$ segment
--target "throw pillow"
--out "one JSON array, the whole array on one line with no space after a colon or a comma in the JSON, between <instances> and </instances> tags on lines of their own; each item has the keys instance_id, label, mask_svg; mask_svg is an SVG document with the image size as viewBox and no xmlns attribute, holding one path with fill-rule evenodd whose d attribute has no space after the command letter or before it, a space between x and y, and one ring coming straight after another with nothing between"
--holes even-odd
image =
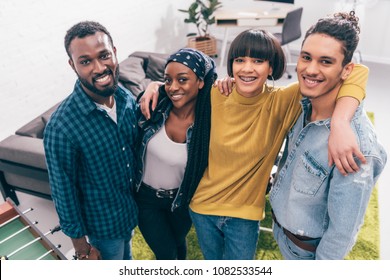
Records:
<instances>
[{"instance_id":1,"label":"throw pillow","mask_svg":"<svg viewBox=\"0 0 390 280\"><path fill-rule=\"evenodd\" d=\"M153 81L163 81L164 79L164 72L165 64L167 59L160 57L151 55L150 54L146 72L146 77L152 80Z\"/></svg>"},{"instance_id":2,"label":"throw pillow","mask_svg":"<svg viewBox=\"0 0 390 280\"><path fill-rule=\"evenodd\" d=\"M134 85L140 84L143 79L145 79L145 71L143 67L143 63L144 63L143 59L138 57L131 57L131 56L126 59L120 63L119 72L119 80L123 83L130 83Z\"/></svg>"}]
</instances>

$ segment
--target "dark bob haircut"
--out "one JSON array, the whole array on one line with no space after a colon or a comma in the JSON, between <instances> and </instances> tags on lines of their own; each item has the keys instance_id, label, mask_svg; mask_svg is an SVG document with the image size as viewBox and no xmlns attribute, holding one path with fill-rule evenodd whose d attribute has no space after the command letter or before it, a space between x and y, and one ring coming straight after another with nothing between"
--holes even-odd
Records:
<instances>
[{"instance_id":1,"label":"dark bob haircut","mask_svg":"<svg viewBox=\"0 0 390 280\"><path fill-rule=\"evenodd\" d=\"M286 69L286 59L279 41L270 32L262 30L251 29L242 32L235 38L231 44L228 55L227 70L228 75L232 78L233 74L232 67L234 59L238 57L249 57L261 59L268 61L273 70L272 75L274 80L281 78ZM272 77L268 75L268 79L272 79Z\"/></svg>"}]
</instances>

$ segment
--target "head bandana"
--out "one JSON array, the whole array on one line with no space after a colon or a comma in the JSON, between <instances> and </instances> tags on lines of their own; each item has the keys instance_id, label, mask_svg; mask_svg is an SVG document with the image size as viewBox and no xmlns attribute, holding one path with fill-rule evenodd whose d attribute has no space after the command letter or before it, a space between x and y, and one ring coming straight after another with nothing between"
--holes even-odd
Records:
<instances>
[{"instance_id":1,"label":"head bandana","mask_svg":"<svg viewBox=\"0 0 390 280\"><path fill-rule=\"evenodd\" d=\"M177 62L181 63L189 68L203 81L210 71L215 75L215 63L210 57L199 51L194 49L188 48L183 48L178 51L170 56L167 61L165 67L171 62Z\"/></svg>"}]
</instances>

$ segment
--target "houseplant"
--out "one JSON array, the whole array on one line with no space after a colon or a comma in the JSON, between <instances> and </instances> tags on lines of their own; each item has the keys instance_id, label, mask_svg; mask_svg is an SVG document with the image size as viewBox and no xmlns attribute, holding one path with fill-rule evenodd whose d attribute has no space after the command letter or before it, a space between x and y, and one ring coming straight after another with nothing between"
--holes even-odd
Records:
<instances>
[{"instance_id":1,"label":"houseplant","mask_svg":"<svg viewBox=\"0 0 390 280\"><path fill-rule=\"evenodd\" d=\"M216 56L217 52L216 47L216 41L214 37L209 35L209 26L215 23L215 18L213 14L218 8L222 7L222 3L217 0L196 0L192 2L187 10L179 9L180 12L188 13L188 18L184 19L184 23L191 23L195 24L198 32L196 33L190 33L186 35L189 37L188 42L188 47L194 48L199 50L210 56Z\"/></svg>"}]
</instances>

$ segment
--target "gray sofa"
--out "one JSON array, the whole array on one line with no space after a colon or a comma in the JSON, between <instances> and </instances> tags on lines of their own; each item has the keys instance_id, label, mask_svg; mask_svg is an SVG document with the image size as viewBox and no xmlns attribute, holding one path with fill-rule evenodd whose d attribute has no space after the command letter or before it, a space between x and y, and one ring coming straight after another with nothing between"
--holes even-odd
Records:
<instances>
[{"instance_id":1,"label":"gray sofa","mask_svg":"<svg viewBox=\"0 0 390 280\"><path fill-rule=\"evenodd\" d=\"M45 158L43 143L43 131L48 120L59 104L57 104L16 131L14 135L9 136L0 142L0 188L3 198L9 197L19 206L19 201L17 197L16 191L22 192L48 199L51 199L51 195ZM157 80L162 81L165 62L168 55L164 54L147 52L134 52L130 56L120 63L120 83L131 91L136 96L145 89L148 83L152 80Z\"/></svg>"}]
</instances>

